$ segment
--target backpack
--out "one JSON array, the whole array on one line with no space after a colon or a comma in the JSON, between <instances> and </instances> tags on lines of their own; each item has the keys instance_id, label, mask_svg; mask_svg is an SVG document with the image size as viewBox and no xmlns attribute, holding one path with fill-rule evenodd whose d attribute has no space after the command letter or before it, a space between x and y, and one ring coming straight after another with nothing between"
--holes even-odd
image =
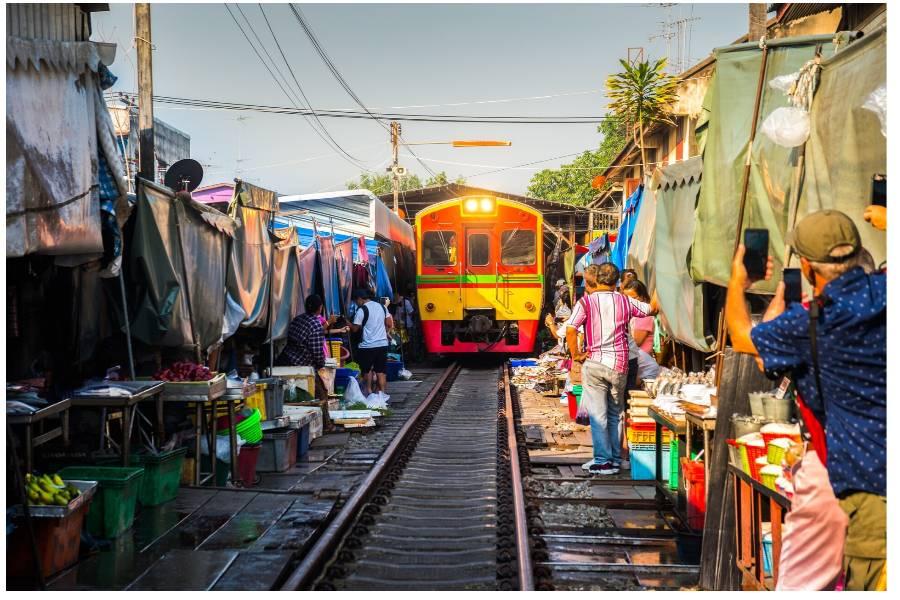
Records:
<instances>
[{"instance_id":1,"label":"backpack","mask_svg":"<svg viewBox=\"0 0 900 600\"><path fill-rule=\"evenodd\" d=\"M358 308L363 312L363 319L358 332L351 332L351 343L354 349L358 348L360 343L363 341L363 333L367 322L369 318L369 312L367 307L365 304ZM385 319L387 316L387 311L382 305L382 309L385 314Z\"/></svg>"}]
</instances>

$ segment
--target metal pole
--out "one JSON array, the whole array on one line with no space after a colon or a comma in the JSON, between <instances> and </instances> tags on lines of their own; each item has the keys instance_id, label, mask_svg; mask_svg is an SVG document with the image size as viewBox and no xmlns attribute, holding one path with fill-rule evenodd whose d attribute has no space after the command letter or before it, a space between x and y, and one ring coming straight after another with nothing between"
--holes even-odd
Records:
<instances>
[{"instance_id":1,"label":"metal pole","mask_svg":"<svg viewBox=\"0 0 900 600\"><path fill-rule=\"evenodd\" d=\"M134 41L137 47L137 74L139 117L138 115L140 176L150 181L156 182L153 119L153 87L152 64L151 21L151 9L149 3L137 3L134 8L135 28L135 34Z\"/></svg>"},{"instance_id":2,"label":"metal pole","mask_svg":"<svg viewBox=\"0 0 900 600\"><path fill-rule=\"evenodd\" d=\"M399 166L398 161L400 126L399 122L393 121L390 123L391 129L392 156L393 158L392 167L393 207L393 212L399 215L399 197L400 183L398 170Z\"/></svg>"},{"instance_id":3,"label":"metal pole","mask_svg":"<svg viewBox=\"0 0 900 600\"><path fill-rule=\"evenodd\" d=\"M122 300L128 358L129 374L132 381L135 381L135 373L131 334L126 291L123 273L123 265L120 265L118 277L120 285L120 289Z\"/></svg>"},{"instance_id":4,"label":"metal pole","mask_svg":"<svg viewBox=\"0 0 900 600\"><path fill-rule=\"evenodd\" d=\"M274 342L273 338L274 322L273 292L274 282L274 263L275 241L270 239L271 248L270 253L268 301L268 327L269 349L269 372L271 375L274 364ZM271 232L271 236L274 237L275 212L270 212L269 226L268 228Z\"/></svg>"}]
</instances>

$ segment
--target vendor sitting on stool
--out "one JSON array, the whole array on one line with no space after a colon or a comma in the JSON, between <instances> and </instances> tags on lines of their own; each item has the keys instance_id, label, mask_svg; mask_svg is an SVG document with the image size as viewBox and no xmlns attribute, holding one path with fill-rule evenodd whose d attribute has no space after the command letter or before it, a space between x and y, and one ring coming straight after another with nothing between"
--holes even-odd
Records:
<instances>
[{"instance_id":1,"label":"vendor sitting on stool","mask_svg":"<svg viewBox=\"0 0 900 600\"><path fill-rule=\"evenodd\" d=\"M323 307L323 300L316 294L307 297L305 301L305 313L299 315L290 322L288 333L288 341L286 346L275 362L279 366L312 366L315 372L315 396L322 410L323 426L324 431L332 431L334 428L330 421L328 411L328 391L318 371L325 367L325 354L324 350L325 336L325 331L320 319ZM330 317L327 322L327 326L332 325L336 317Z\"/></svg>"}]
</instances>

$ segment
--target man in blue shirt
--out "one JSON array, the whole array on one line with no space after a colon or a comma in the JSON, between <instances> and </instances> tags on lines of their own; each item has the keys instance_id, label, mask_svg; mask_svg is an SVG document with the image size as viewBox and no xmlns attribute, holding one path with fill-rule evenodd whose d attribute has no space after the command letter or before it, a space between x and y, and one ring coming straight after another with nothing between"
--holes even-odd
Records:
<instances>
[{"instance_id":1,"label":"man in blue shirt","mask_svg":"<svg viewBox=\"0 0 900 600\"><path fill-rule=\"evenodd\" d=\"M799 257L803 274L813 287L819 315L815 323L816 357L812 356L810 312L796 302L786 308L782 283L761 324L752 326L743 295L750 285L743 263L744 247L740 247L735 257L726 303L726 319L734 350L758 356L759 365L771 376L790 374L800 396L824 426L827 449L827 469L832 488L849 519L844 552L845 589L873 589L886 561L886 274L868 274L858 265L862 248L859 233L851 219L839 211L825 210L807 215L789 235L788 241Z\"/></svg>"}]
</instances>

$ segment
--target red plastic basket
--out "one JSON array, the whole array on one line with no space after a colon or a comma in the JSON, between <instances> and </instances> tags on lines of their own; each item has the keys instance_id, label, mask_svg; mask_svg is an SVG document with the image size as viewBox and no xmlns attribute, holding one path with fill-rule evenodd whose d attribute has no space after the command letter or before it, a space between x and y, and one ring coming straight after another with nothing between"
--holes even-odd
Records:
<instances>
[{"instance_id":1,"label":"red plastic basket","mask_svg":"<svg viewBox=\"0 0 900 600\"><path fill-rule=\"evenodd\" d=\"M767 447L762 445L762 447L751 445L745 445L749 463L751 476L755 479L761 481L760 474L760 467L756 462L758 458L767 457Z\"/></svg>"},{"instance_id":2,"label":"red plastic basket","mask_svg":"<svg viewBox=\"0 0 900 600\"><path fill-rule=\"evenodd\" d=\"M797 443L802 443L802 439L799 434L793 435L778 434L766 433L762 433L763 442L767 447L770 442L776 439L785 438L790 439Z\"/></svg>"}]
</instances>

